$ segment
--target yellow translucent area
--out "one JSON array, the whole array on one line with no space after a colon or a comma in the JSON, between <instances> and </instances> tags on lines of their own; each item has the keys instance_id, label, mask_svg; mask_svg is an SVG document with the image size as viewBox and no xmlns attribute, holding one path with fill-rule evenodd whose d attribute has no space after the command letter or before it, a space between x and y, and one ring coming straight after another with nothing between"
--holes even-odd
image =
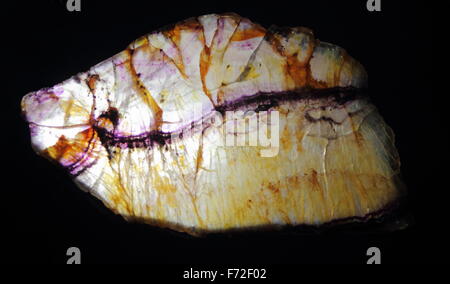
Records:
<instances>
[{"instance_id":1,"label":"yellow translucent area","mask_svg":"<svg viewBox=\"0 0 450 284\"><path fill-rule=\"evenodd\" d=\"M389 143L390 129L376 128L366 121L353 133L333 139L309 136L307 124L302 115L281 114L280 147L278 155L274 157L260 157L261 147L222 147L210 146L206 141L215 134L206 132L203 138L199 134L176 141L167 148L158 146L151 150L135 149L125 149L110 163L120 174L120 179L116 179L117 190L112 190L105 203L119 213L130 219L137 218L146 222L166 226L185 231L205 231L283 224L320 224L350 217L362 217L383 209L398 197L396 178L398 162L395 151ZM378 114L371 114L372 118L365 120L378 119Z\"/></svg>"}]
</instances>

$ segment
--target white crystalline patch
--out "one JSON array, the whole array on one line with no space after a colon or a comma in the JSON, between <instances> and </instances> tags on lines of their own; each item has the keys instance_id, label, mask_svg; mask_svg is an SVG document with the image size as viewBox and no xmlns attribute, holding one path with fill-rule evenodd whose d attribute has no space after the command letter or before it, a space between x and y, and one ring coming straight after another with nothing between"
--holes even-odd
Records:
<instances>
[{"instance_id":1,"label":"white crystalline patch","mask_svg":"<svg viewBox=\"0 0 450 284\"><path fill-rule=\"evenodd\" d=\"M310 62L312 74L313 78L318 81L325 82L326 82L327 78L327 73L328 71L327 66L329 65L329 61L328 58L319 53L314 52L313 57Z\"/></svg>"},{"instance_id":2,"label":"white crystalline patch","mask_svg":"<svg viewBox=\"0 0 450 284\"><path fill-rule=\"evenodd\" d=\"M310 110L307 112L310 117L314 119L318 120L324 117L332 119L333 121L337 123L341 123L348 117L348 113L346 109L344 108L327 107L324 109L318 108Z\"/></svg>"},{"instance_id":3,"label":"white crystalline patch","mask_svg":"<svg viewBox=\"0 0 450 284\"><path fill-rule=\"evenodd\" d=\"M249 61L251 56L255 51L258 47L262 40L263 40L264 36L257 36L249 39L231 42L228 47L224 55L223 64L225 67L225 74L223 80L223 84L228 84L236 81L241 73L243 72ZM236 29L235 33L244 31L256 27L251 22L242 20L239 25Z\"/></svg>"},{"instance_id":4,"label":"white crystalline patch","mask_svg":"<svg viewBox=\"0 0 450 284\"><path fill-rule=\"evenodd\" d=\"M200 55L204 47L204 45L201 39L201 31L196 30L194 31L186 30L182 29L180 33L180 40L179 47L182 58L185 74L189 80L189 84L194 88L200 90L202 89L202 83L200 75Z\"/></svg>"},{"instance_id":5,"label":"white crystalline patch","mask_svg":"<svg viewBox=\"0 0 450 284\"><path fill-rule=\"evenodd\" d=\"M43 126L59 127L82 124L88 123L93 102L93 98L87 86L81 78L80 82L72 78L50 89L41 90L35 93L31 93L24 98L23 103L24 108L34 110L26 113L27 121Z\"/></svg>"},{"instance_id":6,"label":"white crystalline patch","mask_svg":"<svg viewBox=\"0 0 450 284\"><path fill-rule=\"evenodd\" d=\"M155 115L149 105L149 102L146 94L140 90L130 72L131 65L128 61L121 63L122 61L118 60L115 64L115 86L114 90L110 95L111 107L114 107L119 110L120 115L117 127L117 131L123 135L138 135L152 130L155 126Z\"/></svg>"},{"instance_id":7,"label":"white crystalline patch","mask_svg":"<svg viewBox=\"0 0 450 284\"><path fill-rule=\"evenodd\" d=\"M200 16L198 19L201 24L202 24L205 41L206 46L210 48L212 41L217 29L217 25L218 17L216 14L210 14L208 15Z\"/></svg>"},{"instance_id":8,"label":"white crystalline patch","mask_svg":"<svg viewBox=\"0 0 450 284\"><path fill-rule=\"evenodd\" d=\"M277 53L267 41L263 41L257 50L252 61L249 64L249 70L246 78L253 82L258 90L261 92L279 92L292 89L294 85L290 78L286 77L285 74L286 58Z\"/></svg>"},{"instance_id":9,"label":"white crystalline patch","mask_svg":"<svg viewBox=\"0 0 450 284\"><path fill-rule=\"evenodd\" d=\"M93 110L93 114L94 118L98 118L101 114L107 111L109 107L109 103L108 100L111 93L114 92L115 79L114 72L114 66L112 60L106 60L91 68L88 74L96 75L99 77L95 82L95 109Z\"/></svg>"},{"instance_id":10,"label":"white crystalline patch","mask_svg":"<svg viewBox=\"0 0 450 284\"><path fill-rule=\"evenodd\" d=\"M218 25L216 33L213 40L213 48L218 50L216 51L221 52L223 52L229 42L229 40L233 34L237 27L239 23L233 18L231 17L221 17L218 21Z\"/></svg>"},{"instance_id":11,"label":"white crystalline patch","mask_svg":"<svg viewBox=\"0 0 450 284\"><path fill-rule=\"evenodd\" d=\"M351 87L362 88L367 86L367 75L363 67L357 61L350 57L345 55L345 51L337 46L322 42L315 48L309 64L312 76L317 81L326 83L330 87L336 86L345 87Z\"/></svg>"},{"instance_id":12,"label":"white crystalline patch","mask_svg":"<svg viewBox=\"0 0 450 284\"><path fill-rule=\"evenodd\" d=\"M162 132L168 132L180 129L194 121L199 120L205 113L209 113L214 107L203 91L194 89L188 80L184 79L174 64L163 53L146 48L139 48L133 55L133 65L136 71L139 75L140 80L162 111Z\"/></svg>"},{"instance_id":13,"label":"white crystalline patch","mask_svg":"<svg viewBox=\"0 0 450 284\"><path fill-rule=\"evenodd\" d=\"M43 151L50 147L54 146L62 136L69 140L74 138L79 133L91 127L88 125L73 127L60 128L58 127L43 127L35 125L31 126L31 133L32 137L33 147L36 151Z\"/></svg>"},{"instance_id":14,"label":"white crystalline patch","mask_svg":"<svg viewBox=\"0 0 450 284\"><path fill-rule=\"evenodd\" d=\"M340 47L323 42L322 42L317 46L315 48L312 57L310 61L310 68L312 76L315 80L325 83L331 87L336 85L336 81L339 77L342 64L344 64L344 51Z\"/></svg>"},{"instance_id":15,"label":"white crystalline patch","mask_svg":"<svg viewBox=\"0 0 450 284\"><path fill-rule=\"evenodd\" d=\"M225 99L224 103L232 102L238 99L243 98L254 95L254 94L258 93L259 89L258 90L258 85L253 82L255 81L250 80L248 81L243 81L229 84L224 86L220 88L220 91Z\"/></svg>"},{"instance_id":16,"label":"white crystalline patch","mask_svg":"<svg viewBox=\"0 0 450 284\"><path fill-rule=\"evenodd\" d=\"M312 122L308 122L308 135L310 136L321 137L329 139L333 139L356 132L366 117L375 110L374 106L363 100L355 100L341 107L327 107L307 108L306 115L315 120Z\"/></svg>"},{"instance_id":17,"label":"white crystalline patch","mask_svg":"<svg viewBox=\"0 0 450 284\"><path fill-rule=\"evenodd\" d=\"M218 89L221 85L223 81L225 68L223 61L224 53L235 30L237 26L237 22L233 18L227 17L221 17L218 21L218 25L217 30L213 39L211 45L208 71L205 77L205 85L208 90L213 91ZM216 102L217 101L215 96L212 97L213 101ZM215 91L213 94L216 95Z\"/></svg>"},{"instance_id":18,"label":"white crystalline patch","mask_svg":"<svg viewBox=\"0 0 450 284\"><path fill-rule=\"evenodd\" d=\"M367 75L362 65L352 58L347 57L342 66L340 73L338 85L342 87L349 86L353 86L357 88L362 88L367 87Z\"/></svg>"},{"instance_id":19,"label":"white crystalline patch","mask_svg":"<svg viewBox=\"0 0 450 284\"><path fill-rule=\"evenodd\" d=\"M191 123L199 120L214 109L214 107L209 99L200 91L191 91L193 92L180 94L178 93L173 93L165 102L160 104L160 106L163 110L163 117L162 132L169 132L181 129L190 125Z\"/></svg>"},{"instance_id":20,"label":"white crystalline patch","mask_svg":"<svg viewBox=\"0 0 450 284\"><path fill-rule=\"evenodd\" d=\"M156 100L160 102L161 92L166 89L168 90L175 89L180 85L186 85L183 78L174 63L162 52L156 49L147 47L136 49L133 54L132 63L140 80L148 92Z\"/></svg>"},{"instance_id":21,"label":"white crystalline patch","mask_svg":"<svg viewBox=\"0 0 450 284\"><path fill-rule=\"evenodd\" d=\"M158 49L161 49L164 53L166 55L175 62L181 62L181 56L178 49L177 48L173 42L162 34L163 33L159 32L148 35L148 38L149 44Z\"/></svg>"}]
</instances>

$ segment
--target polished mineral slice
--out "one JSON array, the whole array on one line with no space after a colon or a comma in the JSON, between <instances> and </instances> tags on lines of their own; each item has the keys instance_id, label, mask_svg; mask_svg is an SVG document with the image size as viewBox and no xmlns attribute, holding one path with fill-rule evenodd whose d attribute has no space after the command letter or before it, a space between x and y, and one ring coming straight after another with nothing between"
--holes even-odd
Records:
<instances>
[{"instance_id":1,"label":"polished mineral slice","mask_svg":"<svg viewBox=\"0 0 450 284\"><path fill-rule=\"evenodd\" d=\"M40 154L64 167L79 187L97 197L108 207L128 220L136 220L192 233L275 225L319 225L339 220L363 220L382 215L386 209L397 201L400 194L399 160L394 144L393 133L364 94L368 78L363 67L340 47L317 40L308 28L265 28L235 14L212 14L189 19L139 38L124 51L53 87L29 93L22 99L22 111L29 124L33 148Z\"/></svg>"}]
</instances>

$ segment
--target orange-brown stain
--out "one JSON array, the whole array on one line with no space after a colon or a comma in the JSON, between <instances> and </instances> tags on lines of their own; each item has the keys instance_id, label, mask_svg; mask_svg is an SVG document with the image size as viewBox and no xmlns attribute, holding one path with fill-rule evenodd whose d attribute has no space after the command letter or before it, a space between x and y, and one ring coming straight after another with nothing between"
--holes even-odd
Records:
<instances>
[{"instance_id":1,"label":"orange-brown stain","mask_svg":"<svg viewBox=\"0 0 450 284\"><path fill-rule=\"evenodd\" d=\"M206 95L211 99L211 95L209 91L206 86L206 76L208 72L211 63L210 48L205 45L204 48L201 53L200 58L200 73L203 90Z\"/></svg>"},{"instance_id":2,"label":"orange-brown stain","mask_svg":"<svg viewBox=\"0 0 450 284\"><path fill-rule=\"evenodd\" d=\"M200 141L200 144L197 152L196 167L196 176L198 172L198 171L201 167L203 160L203 141Z\"/></svg>"},{"instance_id":3,"label":"orange-brown stain","mask_svg":"<svg viewBox=\"0 0 450 284\"><path fill-rule=\"evenodd\" d=\"M292 144L290 132L288 127L286 126L283 130L281 137L281 143L284 150L288 151L292 148Z\"/></svg>"},{"instance_id":4,"label":"orange-brown stain","mask_svg":"<svg viewBox=\"0 0 450 284\"><path fill-rule=\"evenodd\" d=\"M263 182L263 187L267 188L269 191L273 193L273 200L274 201L269 204L265 202L260 203L265 205L263 206L266 207L266 218L271 215L269 212L269 207L273 209L276 213L274 214L279 214L279 215L287 224L289 221L289 217L284 208L285 201L283 198L282 194L280 194L281 190L283 190L284 186L282 188L282 184L279 180L275 182L267 182L267 186L265 186L266 182ZM263 201L264 199L260 200Z\"/></svg>"},{"instance_id":5,"label":"orange-brown stain","mask_svg":"<svg viewBox=\"0 0 450 284\"><path fill-rule=\"evenodd\" d=\"M265 37L265 40L270 44L274 51L276 51L279 55L284 56L284 51L277 34L272 32L268 32Z\"/></svg>"},{"instance_id":6,"label":"orange-brown stain","mask_svg":"<svg viewBox=\"0 0 450 284\"><path fill-rule=\"evenodd\" d=\"M48 97L52 99L57 101L58 99L59 101L59 97L53 92L51 92L47 94Z\"/></svg>"},{"instance_id":7,"label":"orange-brown stain","mask_svg":"<svg viewBox=\"0 0 450 284\"><path fill-rule=\"evenodd\" d=\"M305 63L300 62L297 57L298 53L295 53L291 55L286 54L283 46L280 41L280 35L276 34L269 34L266 39L277 53L284 57L286 61L284 71L286 76L291 78L294 81L296 89L297 88L308 86L314 87L323 85L315 81L309 73L309 61L311 57L312 51L314 48L312 44L307 51L309 55Z\"/></svg>"},{"instance_id":8,"label":"orange-brown stain","mask_svg":"<svg viewBox=\"0 0 450 284\"><path fill-rule=\"evenodd\" d=\"M295 87L298 88L306 86L308 81L306 68L299 62L297 58L297 54L295 54L291 56L287 56L287 72L289 75L293 80L295 84Z\"/></svg>"},{"instance_id":9,"label":"orange-brown stain","mask_svg":"<svg viewBox=\"0 0 450 284\"><path fill-rule=\"evenodd\" d=\"M96 84L96 83L99 79L99 76L96 74L94 75L89 76L88 81L88 86L90 90L93 94L95 94Z\"/></svg>"},{"instance_id":10,"label":"orange-brown stain","mask_svg":"<svg viewBox=\"0 0 450 284\"><path fill-rule=\"evenodd\" d=\"M163 34L175 44L177 48L179 48L181 36L181 32L184 30L188 30L193 31L198 30L202 30L202 27L200 23L193 18L191 18L176 24L172 29L171 29L163 31Z\"/></svg>"},{"instance_id":11,"label":"orange-brown stain","mask_svg":"<svg viewBox=\"0 0 450 284\"><path fill-rule=\"evenodd\" d=\"M265 36L266 32L266 30L262 27L258 25L254 25L252 28L240 30L236 30L232 36L230 40L231 42L236 41L242 41L250 39L257 37L261 37Z\"/></svg>"},{"instance_id":12,"label":"orange-brown stain","mask_svg":"<svg viewBox=\"0 0 450 284\"><path fill-rule=\"evenodd\" d=\"M295 134L297 141L296 146L297 144L297 152L299 153L303 151L303 148L302 143L305 133L303 131L297 130Z\"/></svg>"},{"instance_id":13,"label":"orange-brown stain","mask_svg":"<svg viewBox=\"0 0 450 284\"><path fill-rule=\"evenodd\" d=\"M271 192L276 194L280 192L279 185L274 184L269 182L267 186L267 187Z\"/></svg>"},{"instance_id":14,"label":"orange-brown stain","mask_svg":"<svg viewBox=\"0 0 450 284\"><path fill-rule=\"evenodd\" d=\"M355 131L353 132L355 139L355 141L358 146L359 147L363 148L364 147L364 143L365 141L363 135L359 132L361 131Z\"/></svg>"},{"instance_id":15,"label":"orange-brown stain","mask_svg":"<svg viewBox=\"0 0 450 284\"><path fill-rule=\"evenodd\" d=\"M43 153L46 156L57 161L63 161L66 163L76 163L79 158L78 154L87 151L91 140L95 138L96 134L92 128L89 128L77 134L74 139L68 139L63 135L59 138L56 144L46 149Z\"/></svg>"},{"instance_id":16,"label":"orange-brown stain","mask_svg":"<svg viewBox=\"0 0 450 284\"><path fill-rule=\"evenodd\" d=\"M349 115L348 118L350 122L352 128L355 141L356 145L361 148L364 147L364 143L365 141L363 136L360 132L358 128L359 128L357 124L354 121L351 115Z\"/></svg>"},{"instance_id":17,"label":"orange-brown stain","mask_svg":"<svg viewBox=\"0 0 450 284\"><path fill-rule=\"evenodd\" d=\"M321 188L318 178L318 174L316 170L312 169L310 176L309 174L309 179L308 179L311 185L313 190L320 190Z\"/></svg>"},{"instance_id":18,"label":"orange-brown stain","mask_svg":"<svg viewBox=\"0 0 450 284\"><path fill-rule=\"evenodd\" d=\"M299 176L297 175L293 175L295 176L290 176L286 178L287 183L290 189L296 189L300 188L300 184L301 180Z\"/></svg>"}]
</instances>

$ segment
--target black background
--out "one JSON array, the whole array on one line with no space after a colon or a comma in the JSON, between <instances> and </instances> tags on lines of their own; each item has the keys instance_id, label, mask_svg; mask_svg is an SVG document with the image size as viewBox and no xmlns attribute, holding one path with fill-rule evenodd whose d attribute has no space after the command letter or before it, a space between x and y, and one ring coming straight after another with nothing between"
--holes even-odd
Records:
<instances>
[{"instance_id":1,"label":"black background","mask_svg":"<svg viewBox=\"0 0 450 284\"><path fill-rule=\"evenodd\" d=\"M382 1L382 12L367 12L366 1L241 1L234 3L227 1L212 1L208 4L185 1L182 5L175 1L82 1L82 12L68 12L62 1L17 1L2 6L3 65L8 72L6 92L2 94L2 119L6 125L5 138L6 175L3 179L1 204L4 215L2 262L65 263L67 248L73 246L81 248L83 263L135 262L228 264L253 263L287 263L365 263L367 248L375 245L382 250L382 263L433 262L441 252L437 247L437 231L429 224L434 215L442 215L444 210L433 205L439 194L437 169L448 152L448 128L439 122L435 108L440 103L432 91L432 40L429 7L413 1ZM407 229L394 232L369 232L362 230L351 233L331 230L320 234L305 234L289 231L239 233L196 238L183 234L139 224L129 224L103 207L99 201L78 189L60 169L37 155L31 149L27 125L20 117L20 99L26 93L58 83L121 51L134 39L160 27L186 18L213 12L235 12L267 27L273 24L280 26L305 26L313 29L317 38L343 47L366 67L369 75L370 95L384 118L396 134L396 142L402 162L402 174L408 189L407 207L414 220ZM441 139L432 138L434 133L438 134Z\"/></svg>"}]
</instances>

